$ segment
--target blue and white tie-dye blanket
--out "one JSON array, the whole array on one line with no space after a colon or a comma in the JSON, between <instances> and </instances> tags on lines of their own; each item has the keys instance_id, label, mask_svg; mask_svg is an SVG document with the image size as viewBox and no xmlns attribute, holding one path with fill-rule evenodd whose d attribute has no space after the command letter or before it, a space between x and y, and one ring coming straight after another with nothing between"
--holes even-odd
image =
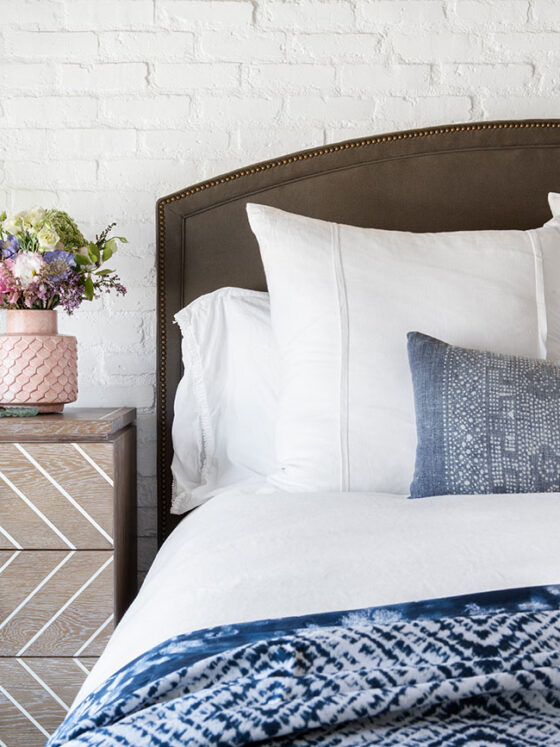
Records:
<instances>
[{"instance_id":1,"label":"blue and white tie-dye blanket","mask_svg":"<svg viewBox=\"0 0 560 747\"><path fill-rule=\"evenodd\" d=\"M244 745L258 743L268 745L560 745L560 585L512 590L398 605L218 627L172 638L131 662L73 710L48 743L49 747L64 745Z\"/></svg>"}]
</instances>

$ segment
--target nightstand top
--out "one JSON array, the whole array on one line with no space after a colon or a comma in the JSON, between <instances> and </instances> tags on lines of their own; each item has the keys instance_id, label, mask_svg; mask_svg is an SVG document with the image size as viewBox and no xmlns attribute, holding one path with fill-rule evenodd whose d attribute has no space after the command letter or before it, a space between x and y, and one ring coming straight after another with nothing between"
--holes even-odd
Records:
<instances>
[{"instance_id":1,"label":"nightstand top","mask_svg":"<svg viewBox=\"0 0 560 747\"><path fill-rule=\"evenodd\" d=\"M53 441L106 440L126 426L134 422L136 417L136 409L124 407L116 408L77 408L67 407L61 414L42 414L30 417L10 417L0 418L0 441L12 441L16 440L29 441Z\"/></svg>"}]
</instances>

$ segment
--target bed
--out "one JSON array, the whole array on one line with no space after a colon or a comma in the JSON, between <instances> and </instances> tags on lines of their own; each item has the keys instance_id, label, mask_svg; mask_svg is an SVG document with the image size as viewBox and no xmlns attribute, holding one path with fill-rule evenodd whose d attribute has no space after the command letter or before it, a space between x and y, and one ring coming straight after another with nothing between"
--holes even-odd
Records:
<instances>
[{"instance_id":1,"label":"bed","mask_svg":"<svg viewBox=\"0 0 560 747\"><path fill-rule=\"evenodd\" d=\"M74 709L49 744L437 744L496 743L499 734L503 744L554 744L560 742L560 503L557 492L431 497L416 501L380 491L285 491L272 488L266 479L230 485L181 520L171 514L174 400L182 375L180 330L173 316L193 300L227 285L265 292L266 282L258 245L244 213L248 202L351 226L421 232L535 228L547 221L546 194L560 188L560 120L475 123L388 134L331 145L258 164L169 195L158 202L158 555L139 593L77 697Z\"/></svg>"}]
</instances>

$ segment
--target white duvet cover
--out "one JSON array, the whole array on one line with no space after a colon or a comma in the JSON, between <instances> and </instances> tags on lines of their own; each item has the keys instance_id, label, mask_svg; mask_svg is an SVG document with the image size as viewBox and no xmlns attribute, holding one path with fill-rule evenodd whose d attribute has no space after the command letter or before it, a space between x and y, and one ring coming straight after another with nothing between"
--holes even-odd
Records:
<instances>
[{"instance_id":1,"label":"white duvet cover","mask_svg":"<svg viewBox=\"0 0 560 747\"><path fill-rule=\"evenodd\" d=\"M412 501L400 496L359 493L271 493L254 486L227 490L187 516L163 545L136 599L120 623L78 695L76 703L133 658L169 637L211 626L237 622L355 608L516 587L560 583L560 495L551 493L438 497Z\"/></svg>"}]
</instances>

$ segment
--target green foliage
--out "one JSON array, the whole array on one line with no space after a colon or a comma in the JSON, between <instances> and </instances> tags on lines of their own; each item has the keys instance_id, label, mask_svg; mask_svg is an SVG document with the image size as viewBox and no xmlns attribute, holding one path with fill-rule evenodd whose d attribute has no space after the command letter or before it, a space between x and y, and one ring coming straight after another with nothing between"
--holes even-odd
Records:
<instances>
[{"instance_id":1,"label":"green foliage","mask_svg":"<svg viewBox=\"0 0 560 747\"><path fill-rule=\"evenodd\" d=\"M39 244L38 240L36 235L28 231L22 231L18 236L18 242L20 246L23 251L34 252L40 251Z\"/></svg>"},{"instance_id":2,"label":"green foliage","mask_svg":"<svg viewBox=\"0 0 560 747\"><path fill-rule=\"evenodd\" d=\"M93 300L94 294L94 287L92 278L88 276L85 280L84 285L84 295L87 300Z\"/></svg>"},{"instance_id":3,"label":"green foliage","mask_svg":"<svg viewBox=\"0 0 560 747\"><path fill-rule=\"evenodd\" d=\"M97 265L100 260L100 250L97 244L93 242L89 242L87 246L88 248L88 253L91 263Z\"/></svg>"},{"instance_id":4,"label":"green foliage","mask_svg":"<svg viewBox=\"0 0 560 747\"><path fill-rule=\"evenodd\" d=\"M113 239L108 240L105 245L103 249L103 261L107 261L114 253L117 249L117 243L115 238L111 238Z\"/></svg>"},{"instance_id":5,"label":"green foliage","mask_svg":"<svg viewBox=\"0 0 560 747\"><path fill-rule=\"evenodd\" d=\"M84 246L88 243L75 222L66 212L52 209L47 211L46 220L54 229L58 233L66 251L74 251Z\"/></svg>"}]
</instances>

